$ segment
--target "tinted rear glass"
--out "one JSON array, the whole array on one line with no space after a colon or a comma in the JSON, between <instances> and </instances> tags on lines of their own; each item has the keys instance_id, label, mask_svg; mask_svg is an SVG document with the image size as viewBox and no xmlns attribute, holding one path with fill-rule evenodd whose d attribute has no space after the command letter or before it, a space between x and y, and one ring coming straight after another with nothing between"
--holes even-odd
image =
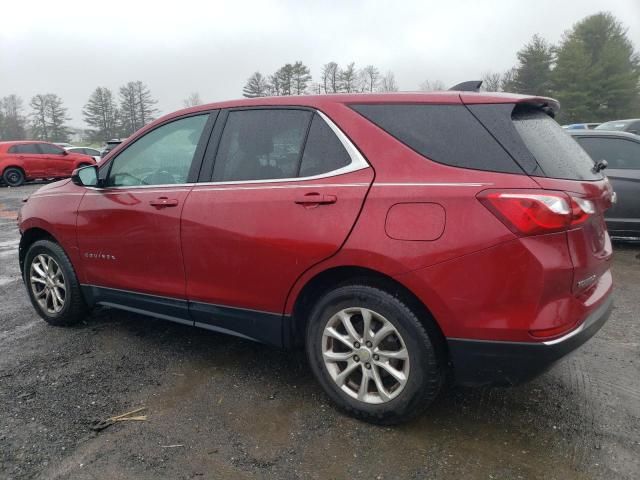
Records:
<instances>
[{"instance_id":1,"label":"tinted rear glass","mask_svg":"<svg viewBox=\"0 0 640 480\"><path fill-rule=\"evenodd\" d=\"M304 177L317 175L333 171L339 169L348 165L351 160L347 152L342 144L335 134L327 124L320 116L316 114L313 119L307 139L301 164L299 176Z\"/></svg>"},{"instance_id":2,"label":"tinted rear glass","mask_svg":"<svg viewBox=\"0 0 640 480\"><path fill-rule=\"evenodd\" d=\"M404 105L382 104L380 105L352 105L353 109L420 154L434 161L452 166L491 171L523 174L522 170L464 105L428 105L422 104Z\"/></svg>"},{"instance_id":3,"label":"tinted rear glass","mask_svg":"<svg viewBox=\"0 0 640 480\"><path fill-rule=\"evenodd\" d=\"M552 178L575 180L597 180L602 178L602 174L593 172L594 163L589 156L551 117L539 110L515 110L512 118L515 127L527 148L535 158L545 175Z\"/></svg>"}]
</instances>

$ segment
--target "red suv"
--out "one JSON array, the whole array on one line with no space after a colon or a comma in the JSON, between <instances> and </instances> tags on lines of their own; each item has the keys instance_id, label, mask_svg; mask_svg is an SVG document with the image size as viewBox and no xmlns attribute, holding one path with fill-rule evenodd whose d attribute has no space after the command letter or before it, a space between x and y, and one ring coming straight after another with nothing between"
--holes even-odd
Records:
<instances>
[{"instance_id":1,"label":"red suv","mask_svg":"<svg viewBox=\"0 0 640 480\"><path fill-rule=\"evenodd\" d=\"M71 153L52 143L31 141L8 141L0 143L0 177L8 186L21 186L25 181L40 178L61 178L70 177L74 169L95 164L95 160L91 156Z\"/></svg>"},{"instance_id":2,"label":"red suv","mask_svg":"<svg viewBox=\"0 0 640 480\"><path fill-rule=\"evenodd\" d=\"M549 98L450 91L439 93L303 96L241 100L196 107L165 116L132 136L98 166L79 169L70 180L47 185L32 195L21 211L20 263L31 300L38 313L52 325L77 323L94 304L105 305L283 347L305 346L313 373L336 404L359 418L388 424L409 418L436 398L447 374L461 384L513 384L533 377L595 334L611 313L611 244L602 215L613 198L610 185L588 156L551 118L559 104Z\"/></svg>"}]
</instances>

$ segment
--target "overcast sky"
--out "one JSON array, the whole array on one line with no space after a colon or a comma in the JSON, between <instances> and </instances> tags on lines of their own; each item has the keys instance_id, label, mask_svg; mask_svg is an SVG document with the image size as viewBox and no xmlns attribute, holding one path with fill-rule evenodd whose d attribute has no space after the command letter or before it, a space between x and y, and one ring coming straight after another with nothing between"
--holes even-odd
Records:
<instances>
[{"instance_id":1,"label":"overcast sky","mask_svg":"<svg viewBox=\"0 0 640 480\"><path fill-rule=\"evenodd\" d=\"M322 65L330 61L346 64L354 60L357 66L375 65L382 71L393 70L401 90L416 90L424 79L443 81L447 85L478 78L486 71L503 71L515 65L517 51L535 32L552 42L558 42L564 32L583 17L604 10L610 11L628 27L628 35L640 50L640 0L529 0L303 1L238 0L225 2L184 0L167 2L158 1L114 0L99 2L67 0L4 0L2 7L2 26L0 30L0 96L15 92L27 102L35 93L55 93L61 96L69 110L71 126L83 126L81 108L97 85L114 89L131 80L141 80L149 86L163 114L181 108L183 99L196 90L206 102L240 97L245 80L256 70L268 75L285 63L301 60L310 67L315 81L319 79Z\"/></svg>"}]
</instances>

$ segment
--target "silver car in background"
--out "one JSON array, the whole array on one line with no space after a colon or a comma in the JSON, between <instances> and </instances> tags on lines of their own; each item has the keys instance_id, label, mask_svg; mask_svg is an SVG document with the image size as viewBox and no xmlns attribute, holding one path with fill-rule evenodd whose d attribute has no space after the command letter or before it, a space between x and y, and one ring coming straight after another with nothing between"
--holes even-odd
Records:
<instances>
[{"instance_id":1,"label":"silver car in background","mask_svg":"<svg viewBox=\"0 0 640 480\"><path fill-rule=\"evenodd\" d=\"M609 179L617 196L617 203L607 211L605 217L610 235L615 239L640 241L640 136L620 131L597 130L569 130L568 132L583 147L596 163L605 159L608 165L604 172Z\"/></svg>"}]
</instances>

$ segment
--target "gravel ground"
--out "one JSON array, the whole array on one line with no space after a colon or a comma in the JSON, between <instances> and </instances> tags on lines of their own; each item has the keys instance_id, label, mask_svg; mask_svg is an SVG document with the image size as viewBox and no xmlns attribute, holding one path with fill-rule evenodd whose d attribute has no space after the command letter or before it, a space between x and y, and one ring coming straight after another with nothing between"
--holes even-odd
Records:
<instances>
[{"instance_id":1,"label":"gravel ground","mask_svg":"<svg viewBox=\"0 0 640 480\"><path fill-rule=\"evenodd\" d=\"M637 479L640 473L640 248L617 244L614 265L616 306L611 320L593 340L537 380L513 389L448 389L428 412L414 422L398 427L376 427L347 418L333 409L314 380L302 353L281 351L247 341L132 314L105 309L97 310L76 328L55 328L40 320L29 303L17 266L18 233L14 223L21 199L38 187L30 185L15 189L0 187L0 478L93 479L169 478L390 479L460 478ZM121 422L99 433L89 429L92 421L128 411L146 405L147 421Z\"/></svg>"}]
</instances>

